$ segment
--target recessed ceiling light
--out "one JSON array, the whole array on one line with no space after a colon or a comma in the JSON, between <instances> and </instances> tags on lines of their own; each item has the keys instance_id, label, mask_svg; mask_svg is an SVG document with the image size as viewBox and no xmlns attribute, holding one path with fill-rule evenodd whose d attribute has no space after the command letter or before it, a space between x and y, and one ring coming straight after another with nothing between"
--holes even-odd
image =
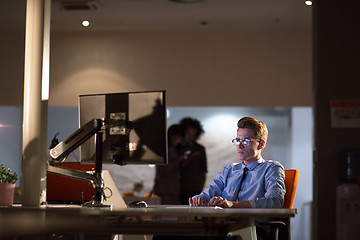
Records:
<instances>
[{"instance_id":1,"label":"recessed ceiling light","mask_svg":"<svg viewBox=\"0 0 360 240\"><path fill-rule=\"evenodd\" d=\"M84 20L83 22L82 20L82 26L87 27L91 24L90 23L88 20Z\"/></svg>"},{"instance_id":2,"label":"recessed ceiling light","mask_svg":"<svg viewBox=\"0 0 360 240\"><path fill-rule=\"evenodd\" d=\"M305 0L305 4L308 6L311 6L312 5L312 1L308 0L306 2Z\"/></svg>"}]
</instances>

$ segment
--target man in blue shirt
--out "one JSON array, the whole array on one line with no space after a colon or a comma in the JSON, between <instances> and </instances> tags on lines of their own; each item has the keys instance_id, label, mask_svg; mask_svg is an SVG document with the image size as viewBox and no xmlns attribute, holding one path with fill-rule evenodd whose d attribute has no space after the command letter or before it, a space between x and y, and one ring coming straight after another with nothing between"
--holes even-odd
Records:
<instances>
[{"instance_id":1,"label":"man in blue shirt","mask_svg":"<svg viewBox=\"0 0 360 240\"><path fill-rule=\"evenodd\" d=\"M226 208L282 208L285 194L284 173L284 167L279 163L271 160L265 161L261 155L262 150L265 148L268 136L268 130L266 124L251 117L244 117L238 121L237 137L232 141L237 148L237 152L240 162L226 166L209 185L209 187L201 193L189 199L190 206L218 206Z\"/></svg>"}]
</instances>

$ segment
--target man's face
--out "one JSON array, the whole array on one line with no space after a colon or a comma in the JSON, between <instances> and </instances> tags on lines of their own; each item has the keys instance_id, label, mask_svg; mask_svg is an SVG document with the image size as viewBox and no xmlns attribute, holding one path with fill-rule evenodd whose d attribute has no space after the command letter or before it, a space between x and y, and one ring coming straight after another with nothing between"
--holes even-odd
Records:
<instances>
[{"instance_id":1,"label":"man's face","mask_svg":"<svg viewBox=\"0 0 360 240\"><path fill-rule=\"evenodd\" d=\"M182 139L180 135L178 134L174 134L170 136L170 141L172 146L176 146L181 143Z\"/></svg>"},{"instance_id":2,"label":"man's face","mask_svg":"<svg viewBox=\"0 0 360 240\"><path fill-rule=\"evenodd\" d=\"M197 134L198 133L197 129L190 127L189 126L186 130L185 135L185 139L184 139L186 143L190 144L194 142Z\"/></svg>"},{"instance_id":3,"label":"man's face","mask_svg":"<svg viewBox=\"0 0 360 240\"><path fill-rule=\"evenodd\" d=\"M237 151L239 159L239 160L244 161L245 165L253 162L259 159L260 157L261 151L263 148L258 139L255 139L255 135L253 131L249 129L245 128L239 128L237 132L237 138L242 139L246 138L250 140L252 140L245 146L240 143L237 147Z\"/></svg>"}]
</instances>

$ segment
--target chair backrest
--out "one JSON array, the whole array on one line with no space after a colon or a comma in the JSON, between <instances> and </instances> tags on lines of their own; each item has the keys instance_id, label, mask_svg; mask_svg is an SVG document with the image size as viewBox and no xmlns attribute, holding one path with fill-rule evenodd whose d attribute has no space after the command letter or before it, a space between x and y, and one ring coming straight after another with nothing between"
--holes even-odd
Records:
<instances>
[{"instance_id":1,"label":"chair backrest","mask_svg":"<svg viewBox=\"0 0 360 240\"><path fill-rule=\"evenodd\" d=\"M283 208L293 208L294 201L299 177L299 171L295 169L288 169L290 170L285 170L285 181L284 179L286 190L286 195L285 193Z\"/></svg>"},{"instance_id":2,"label":"chair backrest","mask_svg":"<svg viewBox=\"0 0 360 240\"><path fill-rule=\"evenodd\" d=\"M135 197L135 195L133 191L124 191L123 194L124 197Z\"/></svg>"}]
</instances>

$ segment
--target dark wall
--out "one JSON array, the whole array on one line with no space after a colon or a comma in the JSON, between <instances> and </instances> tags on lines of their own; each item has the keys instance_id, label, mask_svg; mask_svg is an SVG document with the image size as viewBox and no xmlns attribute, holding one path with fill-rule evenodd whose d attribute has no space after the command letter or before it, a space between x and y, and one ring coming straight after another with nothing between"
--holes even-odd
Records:
<instances>
[{"instance_id":1,"label":"dark wall","mask_svg":"<svg viewBox=\"0 0 360 240\"><path fill-rule=\"evenodd\" d=\"M360 128L331 128L330 102L333 100L360 100L360 16L359 12L360 8L358 1L354 0L340 2L335 0L320 0L315 2L313 7L314 33L314 113L315 121L314 126L315 134L314 145L315 143L314 162L314 183L313 230L313 239L336 239L336 187L340 184L338 171L339 165L339 154L342 149L353 148L360 148Z\"/></svg>"}]
</instances>

